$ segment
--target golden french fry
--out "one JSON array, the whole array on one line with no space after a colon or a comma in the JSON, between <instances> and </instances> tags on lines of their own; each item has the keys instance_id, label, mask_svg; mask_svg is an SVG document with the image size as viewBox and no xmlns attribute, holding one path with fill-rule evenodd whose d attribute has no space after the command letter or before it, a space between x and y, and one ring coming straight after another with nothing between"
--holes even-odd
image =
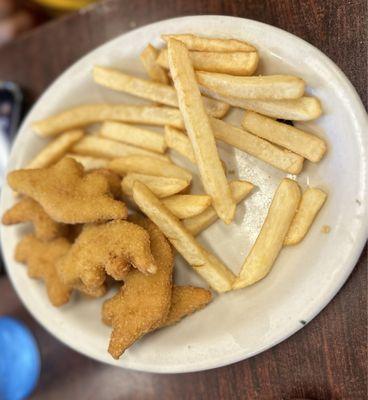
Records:
<instances>
[{"instance_id":1,"label":"golden french fry","mask_svg":"<svg viewBox=\"0 0 368 400\"><path fill-rule=\"evenodd\" d=\"M151 80L162 83L166 84L170 83L166 72L161 66L156 63L159 53L157 49L150 44L149 43L143 51L140 56L141 61L147 73Z\"/></svg>"},{"instance_id":2,"label":"golden french fry","mask_svg":"<svg viewBox=\"0 0 368 400\"><path fill-rule=\"evenodd\" d=\"M185 228L181 222L175 217L149 189L150 188L139 182L135 182L133 189L133 196L134 200L141 210L144 213L156 224L176 249L201 277L202 276L213 289L219 292L224 292L230 290L234 281L234 274L219 260L212 254L205 250Z\"/></svg>"},{"instance_id":3,"label":"golden french fry","mask_svg":"<svg viewBox=\"0 0 368 400\"><path fill-rule=\"evenodd\" d=\"M211 204L211 197L206 195L173 195L162 200L162 202L177 218L181 219L190 218L198 215L205 211Z\"/></svg>"},{"instance_id":4,"label":"golden french fry","mask_svg":"<svg viewBox=\"0 0 368 400\"><path fill-rule=\"evenodd\" d=\"M287 99L295 99L303 96L305 86L305 82L300 78L294 76L284 75L256 76L251 76L243 77L210 72L196 71L196 77L199 84L213 91L222 95L227 96L244 99L270 99L274 100Z\"/></svg>"},{"instance_id":5,"label":"golden french fry","mask_svg":"<svg viewBox=\"0 0 368 400\"><path fill-rule=\"evenodd\" d=\"M189 218L184 219L182 222L185 227L191 234L195 236L200 233L215 222L218 218L217 214L213 207L209 207L199 215ZM246 181L239 181L230 181L230 186L232 193L233 199L237 204L247 197L249 193L254 189L254 185Z\"/></svg>"},{"instance_id":6,"label":"golden french fry","mask_svg":"<svg viewBox=\"0 0 368 400\"><path fill-rule=\"evenodd\" d=\"M289 179L283 179L275 193L266 218L256 241L246 259L239 275L236 279L233 288L238 289L248 286L264 278L270 271L283 246L283 243L296 212L299 204L301 195L299 186L296 182Z\"/></svg>"},{"instance_id":7,"label":"golden french fry","mask_svg":"<svg viewBox=\"0 0 368 400\"><path fill-rule=\"evenodd\" d=\"M313 134L301 130L294 127L274 120L270 118L251 111L246 111L242 122L242 126L254 134L304 157L310 161L315 162L320 161L327 149L327 146L324 140Z\"/></svg>"},{"instance_id":8,"label":"golden french fry","mask_svg":"<svg viewBox=\"0 0 368 400\"><path fill-rule=\"evenodd\" d=\"M106 169L110 160L105 158L100 158L80 155L71 153L67 153L64 157L72 158L78 162L83 165L85 171L88 171L96 169Z\"/></svg>"},{"instance_id":9,"label":"golden french fry","mask_svg":"<svg viewBox=\"0 0 368 400\"><path fill-rule=\"evenodd\" d=\"M159 176L155 176L136 173L128 173L123 179L121 184L123 193L129 196L133 196L133 187L135 182L138 181L144 183L157 197L162 198L168 197L180 192L186 188L190 184L187 180L176 178L171 178Z\"/></svg>"},{"instance_id":10,"label":"golden french fry","mask_svg":"<svg viewBox=\"0 0 368 400\"><path fill-rule=\"evenodd\" d=\"M174 107L178 107L178 102L177 95L174 88L171 86L156 82L139 78L131 75L126 74L119 70L100 66L95 66L93 72L94 81L99 84L114 90L125 92L135 96ZM202 98L207 112L211 115L220 118L224 116L229 109L228 105L213 99L207 98Z\"/></svg>"},{"instance_id":11,"label":"golden french fry","mask_svg":"<svg viewBox=\"0 0 368 400\"><path fill-rule=\"evenodd\" d=\"M183 116L187 132L192 144L196 160L200 173L203 185L207 194L211 196L214 207L220 218L226 223L230 223L234 216L236 206L232 198L230 188L222 165L219 157L214 137L208 116L205 111L202 100L195 77L194 71L189 58L189 53L184 44L174 39L168 40L168 51L170 70L178 96L180 110Z\"/></svg>"},{"instance_id":12,"label":"golden french fry","mask_svg":"<svg viewBox=\"0 0 368 400\"><path fill-rule=\"evenodd\" d=\"M164 162L169 163L169 159L167 156L163 155L126 144L96 136L86 136L72 147L71 152L78 154L92 156L92 157L107 158L113 159L130 155L140 155L155 158Z\"/></svg>"},{"instance_id":13,"label":"golden french fry","mask_svg":"<svg viewBox=\"0 0 368 400\"><path fill-rule=\"evenodd\" d=\"M221 120L210 118L211 123L215 138L235 147L274 166L275 167L291 174L299 174L302 170L304 158L299 155L280 148L248 132L243 129L234 126Z\"/></svg>"},{"instance_id":14,"label":"golden french fry","mask_svg":"<svg viewBox=\"0 0 368 400\"><path fill-rule=\"evenodd\" d=\"M173 149L193 163L197 163L196 162L192 146L189 139L187 135L186 135L181 131L177 129L167 125L165 127L165 138L167 146L171 149Z\"/></svg>"},{"instance_id":15,"label":"golden french fry","mask_svg":"<svg viewBox=\"0 0 368 400\"><path fill-rule=\"evenodd\" d=\"M155 152L160 153L164 153L167 147L164 136L160 133L120 122L108 121L102 124L100 131L100 135L103 137L114 140L119 141Z\"/></svg>"},{"instance_id":16,"label":"golden french fry","mask_svg":"<svg viewBox=\"0 0 368 400\"><path fill-rule=\"evenodd\" d=\"M285 246L297 244L304 239L317 215L320 210L325 202L327 197L327 194L321 190L316 188L308 188L303 194L301 200L297 213L295 215L284 241Z\"/></svg>"},{"instance_id":17,"label":"golden french fry","mask_svg":"<svg viewBox=\"0 0 368 400\"><path fill-rule=\"evenodd\" d=\"M221 95L203 87L199 87L202 93L208 96L229 104L229 105L257 112L264 115L274 118L297 121L307 121L315 119L321 116L322 112L321 102L315 97L304 96L297 99L271 100L247 99L242 99Z\"/></svg>"},{"instance_id":18,"label":"golden french fry","mask_svg":"<svg viewBox=\"0 0 368 400\"><path fill-rule=\"evenodd\" d=\"M90 104L74 107L52 116L33 123L32 128L37 134L44 137L56 135L67 130L109 120L152 125L171 125L178 128L183 128L183 122L180 111L169 107L153 106L142 106L115 104L105 104Z\"/></svg>"},{"instance_id":19,"label":"golden french fry","mask_svg":"<svg viewBox=\"0 0 368 400\"><path fill-rule=\"evenodd\" d=\"M122 175L132 172L148 175L183 179L191 183L192 176L189 171L170 162L160 160L156 158L146 156L132 155L112 160L109 165L108 168Z\"/></svg>"},{"instance_id":20,"label":"golden french fry","mask_svg":"<svg viewBox=\"0 0 368 400\"><path fill-rule=\"evenodd\" d=\"M257 68L259 60L258 52L207 52L191 51L189 54L195 70L223 73L234 75L240 75L244 76L253 74ZM168 69L169 67L167 49L162 49L156 61L161 67Z\"/></svg>"},{"instance_id":21,"label":"golden french fry","mask_svg":"<svg viewBox=\"0 0 368 400\"><path fill-rule=\"evenodd\" d=\"M165 34L161 36L167 43L171 39L175 39L185 44L188 50L202 51L219 52L236 52L240 51L245 52L252 52L256 51L256 48L248 43L247 42L234 39L228 39L212 38L202 37L191 34Z\"/></svg>"},{"instance_id":22,"label":"golden french fry","mask_svg":"<svg viewBox=\"0 0 368 400\"><path fill-rule=\"evenodd\" d=\"M72 146L82 138L84 134L83 130L75 130L66 132L61 135L57 138L52 141L38 153L36 157L28 164L26 168L33 169L39 168L43 168L47 167L60 160Z\"/></svg>"}]
</instances>

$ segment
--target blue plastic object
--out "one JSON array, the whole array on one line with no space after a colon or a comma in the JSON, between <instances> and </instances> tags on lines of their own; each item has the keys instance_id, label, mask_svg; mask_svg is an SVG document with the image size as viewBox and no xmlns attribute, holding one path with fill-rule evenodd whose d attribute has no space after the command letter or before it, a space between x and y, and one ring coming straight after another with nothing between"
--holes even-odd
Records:
<instances>
[{"instance_id":1,"label":"blue plastic object","mask_svg":"<svg viewBox=\"0 0 368 400\"><path fill-rule=\"evenodd\" d=\"M20 400L25 399L31 394L37 383L40 372L40 355L37 344L32 334L24 324L14 318L8 317L0 317L0 400Z\"/></svg>"}]
</instances>

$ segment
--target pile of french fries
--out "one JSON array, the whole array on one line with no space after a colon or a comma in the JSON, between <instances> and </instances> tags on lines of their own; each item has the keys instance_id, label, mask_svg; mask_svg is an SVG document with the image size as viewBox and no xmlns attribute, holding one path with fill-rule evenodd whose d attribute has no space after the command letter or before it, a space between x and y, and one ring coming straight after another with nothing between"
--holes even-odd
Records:
<instances>
[{"instance_id":1,"label":"pile of french fries","mask_svg":"<svg viewBox=\"0 0 368 400\"><path fill-rule=\"evenodd\" d=\"M29 163L28 168L42 168L51 165L63 157L72 157L83 165L86 170L107 168L122 176L121 186L123 194L161 229L173 246L196 272L216 291L223 292L250 286L267 275L283 247L297 244L304 238L327 197L326 193L317 188L307 188L303 194L295 178L284 178L279 184L258 237L237 276L219 259L199 244L195 237L219 218L226 224L232 223L237 205L251 193L254 185L246 181L228 181L223 161L219 157L217 142L221 141L253 156L288 174L297 175L301 173L305 160L315 163L321 160L327 149L325 141L314 134L277 120L306 121L318 118L322 112L319 99L305 95L305 83L302 78L286 75L255 76L259 61L258 50L248 42L232 39L215 39L186 34L161 36L168 47L157 49L150 45L145 48L140 57L149 78L143 79L106 66L95 66L93 70L93 82L109 89L152 101L152 105L106 104L83 104L32 124L32 128L41 137L54 139ZM192 179L192 172L175 164L170 157L172 150L197 167L203 188L203 194L195 195L188 192ZM223 120L231 106L245 110L241 126L234 126ZM88 127L93 124L99 124L98 134L87 134ZM162 133L152 129L150 125L162 127Z\"/></svg>"}]
</instances>

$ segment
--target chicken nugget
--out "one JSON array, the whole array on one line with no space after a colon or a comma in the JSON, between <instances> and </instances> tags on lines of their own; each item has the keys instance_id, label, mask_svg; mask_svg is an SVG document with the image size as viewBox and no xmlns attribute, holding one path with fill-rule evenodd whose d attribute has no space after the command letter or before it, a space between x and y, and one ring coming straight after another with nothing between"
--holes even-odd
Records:
<instances>
[{"instance_id":1,"label":"chicken nugget","mask_svg":"<svg viewBox=\"0 0 368 400\"><path fill-rule=\"evenodd\" d=\"M122 178L116 173L106 168L100 168L98 169L94 170L90 173L93 174L100 174L103 176L105 176L108 181L110 191L114 198L114 199L121 200L123 195L121 185Z\"/></svg>"},{"instance_id":2,"label":"chicken nugget","mask_svg":"<svg viewBox=\"0 0 368 400\"><path fill-rule=\"evenodd\" d=\"M51 167L38 169L24 169L11 172L8 176L8 184L17 192L29 196L39 203L50 217L57 222L73 224L80 223L84 223L99 222L116 219L125 219L127 216L127 209L124 203L113 199L110 191L108 179L100 174L85 174L82 165L67 156Z\"/></svg>"},{"instance_id":3,"label":"chicken nugget","mask_svg":"<svg viewBox=\"0 0 368 400\"><path fill-rule=\"evenodd\" d=\"M15 259L20 262L27 264L28 268L28 274L31 278L42 279L45 283L49 299L54 306L60 306L68 302L72 289L61 281L58 276L55 265L58 260L67 253L71 245L65 238L58 238L48 242L43 242L31 234L24 237L17 245L15 253Z\"/></svg>"},{"instance_id":4,"label":"chicken nugget","mask_svg":"<svg viewBox=\"0 0 368 400\"><path fill-rule=\"evenodd\" d=\"M135 270L130 272L126 278L124 284L117 294L105 302L102 309L102 318L105 323L109 323L112 327L112 331L108 351L115 359L119 358L127 348L144 335L160 326L166 320L169 310L171 302L173 259L173 254L170 245L161 232L152 222L146 219L140 219L134 218L134 221L142 226L149 232L151 243L151 250L157 264L157 272L153 275L145 275Z\"/></svg>"}]
</instances>

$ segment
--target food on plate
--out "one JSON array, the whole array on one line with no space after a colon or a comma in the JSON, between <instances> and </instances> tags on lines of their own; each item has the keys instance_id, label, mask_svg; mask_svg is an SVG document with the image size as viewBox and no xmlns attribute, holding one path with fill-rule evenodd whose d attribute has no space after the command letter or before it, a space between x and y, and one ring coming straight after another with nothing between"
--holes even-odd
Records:
<instances>
[{"instance_id":1,"label":"food on plate","mask_svg":"<svg viewBox=\"0 0 368 400\"><path fill-rule=\"evenodd\" d=\"M105 282L107 275L118 281L124 280L128 274L131 267L136 269L145 274L153 274L157 271L157 266L150 249L150 239L146 230L139 226L130 222L120 220L99 224L95 224L85 225L81 233L71 247L68 253L57 262L57 270L61 280L67 285L72 286L82 283L87 289L95 290L103 286Z\"/></svg>"},{"instance_id":2,"label":"food on plate","mask_svg":"<svg viewBox=\"0 0 368 400\"><path fill-rule=\"evenodd\" d=\"M170 107L150 106L143 106L119 104L111 104L102 103L98 104L90 104L77 106L61 112L52 116L39 121L33 122L32 127L33 131L40 136L45 137L53 136L71 129L86 126L91 124L108 120L153 125L171 125L175 127L182 128L183 124L182 118L179 110Z\"/></svg>"},{"instance_id":3,"label":"food on plate","mask_svg":"<svg viewBox=\"0 0 368 400\"><path fill-rule=\"evenodd\" d=\"M192 51L189 53L194 69L196 70L229 74L234 75L251 75L256 71L259 60L258 52L212 52ZM167 49L162 49L157 59L157 63L162 67L167 69L169 68L168 55Z\"/></svg>"},{"instance_id":4,"label":"food on plate","mask_svg":"<svg viewBox=\"0 0 368 400\"><path fill-rule=\"evenodd\" d=\"M210 122L203 105L202 98L199 91L194 72L189 56L189 53L184 44L174 39L169 39L168 44L168 53L170 70L178 96L179 107L183 117L186 129L190 138L203 185L207 194L211 196L214 208L221 219L227 224L231 222L234 216L236 206L232 198L230 188L222 165L220 160Z\"/></svg>"},{"instance_id":5,"label":"food on plate","mask_svg":"<svg viewBox=\"0 0 368 400\"><path fill-rule=\"evenodd\" d=\"M125 92L135 96L139 97L159 103L174 107L178 107L178 100L176 92L172 86L140 78L126 74L119 70L115 69L98 66L95 66L93 72L94 81L99 84L114 90ZM211 115L220 118L224 116L229 109L228 105L213 99L207 98L203 98L203 102L207 112Z\"/></svg>"},{"instance_id":6,"label":"food on plate","mask_svg":"<svg viewBox=\"0 0 368 400\"><path fill-rule=\"evenodd\" d=\"M67 253L71 245L65 238L57 238L47 242L42 241L33 235L25 235L16 247L15 254L16 261L24 263L28 266L27 270L29 277L44 280L46 287L48 296L51 303L55 306L60 306L68 302L71 294L72 289L63 283L58 276L56 269L56 262Z\"/></svg>"},{"instance_id":7,"label":"food on plate","mask_svg":"<svg viewBox=\"0 0 368 400\"><path fill-rule=\"evenodd\" d=\"M42 168L47 167L53 164L61 159L73 145L77 142L83 137L84 133L82 130L73 130L62 134L52 141L37 154L27 166L27 168Z\"/></svg>"},{"instance_id":8,"label":"food on plate","mask_svg":"<svg viewBox=\"0 0 368 400\"><path fill-rule=\"evenodd\" d=\"M284 241L296 212L299 205L301 195L299 185L295 181L285 178L281 182L275 193L266 218L256 241L245 260L240 273L234 282L233 289L239 289L251 285L264 278L270 271L283 246Z\"/></svg>"},{"instance_id":9,"label":"food on plate","mask_svg":"<svg viewBox=\"0 0 368 400\"><path fill-rule=\"evenodd\" d=\"M276 121L273 119L251 111L247 111L244 115L242 122L243 127L252 133L269 141L285 148L313 162L317 162L321 160L327 149L326 141L315 135L281 122Z\"/></svg>"},{"instance_id":10,"label":"food on plate","mask_svg":"<svg viewBox=\"0 0 368 400\"><path fill-rule=\"evenodd\" d=\"M277 168L289 173L296 175L300 173L303 167L303 157L290 151L280 148L257 136L252 134L245 130L218 119L210 118L211 125L214 132L215 138L235 147Z\"/></svg>"},{"instance_id":11,"label":"food on plate","mask_svg":"<svg viewBox=\"0 0 368 400\"><path fill-rule=\"evenodd\" d=\"M327 194L321 190L316 188L309 188L304 191L302 196L301 201L296 214L287 233L286 237L284 241L284 245L293 245L297 244L302 241L305 236L308 232L318 213L324 204L327 198Z\"/></svg>"},{"instance_id":12,"label":"food on plate","mask_svg":"<svg viewBox=\"0 0 368 400\"><path fill-rule=\"evenodd\" d=\"M184 226L193 236L197 235L208 227L215 222L218 218L216 212L212 206L210 206L204 211L200 214L192 217L184 219L182 222ZM239 180L230 182L230 186L232 193L233 198L236 203L239 203L248 196L253 189L254 185L246 181Z\"/></svg>"},{"instance_id":13,"label":"food on plate","mask_svg":"<svg viewBox=\"0 0 368 400\"><path fill-rule=\"evenodd\" d=\"M201 71L197 71L196 76L198 83L202 86L222 95L227 96L244 99L269 99L273 100L288 99L297 99L304 95L305 83L301 78L287 75L243 76L238 76Z\"/></svg>"},{"instance_id":14,"label":"food on plate","mask_svg":"<svg viewBox=\"0 0 368 400\"><path fill-rule=\"evenodd\" d=\"M24 197L17 203L4 213L2 219L2 223L5 225L10 225L28 222L32 222L34 229L36 238L45 241L51 240L59 237L66 236L68 232L68 228L67 225L56 222L50 218L48 214L44 210L39 203L28 197Z\"/></svg>"},{"instance_id":15,"label":"food on plate","mask_svg":"<svg viewBox=\"0 0 368 400\"><path fill-rule=\"evenodd\" d=\"M94 174L100 174L106 178L107 179L110 191L114 199L122 199L122 193L123 195L121 184L122 181L120 176L116 173L106 168L100 168L95 170L89 173Z\"/></svg>"},{"instance_id":16,"label":"food on plate","mask_svg":"<svg viewBox=\"0 0 368 400\"><path fill-rule=\"evenodd\" d=\"M164 136L160 133L150 130L119 122L109 121L103 123L100 129L100 135L103 137L146 149L152 152L164 153L167 147Z\"/></svg>"},{"instance_id":17,"label":"food on plate","mask_svg":"<svg viewBox=\"0 0 368 400\"><path fill-rule=\"evenodd\" d=\"M84 173L82 165L78 164L75 160L68 158L64 158L56 164L50 167L41 169L29 169L17 170L9 173L8 178L8 182L11 188L17 192L30 197L39 203L47 214L56 222L73 224L80 223L97 222L115 219L124 219L127 215L127 209L124 203L114 200L109 189L108 179L100 174Z\"/></svg>"},{"instance_id":18,"label":"food on plate","mask_svg":"<svg viewBox=\"0 0 368 400\"><path fill-rule=\"evenodd\" d=\"M89 171L97 169L106 168L109 162L109 160L110 159L87 156L72 153L68 153L64 156L67 157L72 158L83 166L85 171Z\"/></svg>"},{"instance_id":19,"label":"food on plate","mask_svg":"<svg viewBox=\"0 0 368 400\"><path fill-rule=\"evenodd\" d=\"M165 129L165 139L168 147L174 150L186 158L193 163L196 163L195 157L192 146L189 139L187 135L186 135L181 131L166 124Z\"/></svg>"},{"instance_id":20,"label":"food on plate","mask_svg":"<svg viewBox=\"0 0 368 400\"><path fill-rule=\"evenodd\" d=\"M132 172L142 174L165 177L182 179L190 182L192 179L192 174L187 170L174 164L154 158L146 156L140 156L133 155L129 156L123 157L110 161L108 168L122 175Z\"/></svg>"},{"instance_id":21,"label":"food on plate","mask_svg":"<svg viewBox=\"0 0 368 400\"><path fill-rule=\"evenodd\" d=\"M210 291L199 287L187 286L173 286L171 300L171 304L169 312L165 321L161 326L162 327L170 326L178 322L185 317L205 307L212 299L212 295Z\"/></svg>"},{"instance_id":22,"label":"food on plate","mask_svg":"<svg viewBox=\"0 0 368 400\"><path fill-rule=\"evenodd\" d=\"M182 219L189 218L197 215L205 211L211 204L211 197L204 195L182 195L178 194L166 198L161 201L177 218Z\"/></svg>"},{"instance_id":23,"label":"food on plate","mask_svg":"<svg viewBox=\"0 0 368 400\"><path fill-rule=\"evenodd\" d=\"M78 154L95 157L112 159L132 155L139 155L153 157L165 161L169 161L168 156L151 151L150 151L134 146L97 136L87 136L82 139L72 147L71 151Z\"/></svg>"},{"instance_id":24,"label":"food on plate","mask_svg":"<svg viewBox=\"0 0 368 400\"><path fill-rule=\"evenodd\" d=\"M102 313L102 317L103 321L112 327L112 331L108 351L114 358L118 359L128 347L145 334L159 327L166 321L171 303L172 281L172 275L174 259L170 245L160 230L150 220L139 218L141 219L134 218L133 221L142 226L148 232L150 241L150 248L157 267L156 273L149 275L145 275L138 271L131 271L126 277L123 285L117 294L103 304Z\"/></svg>"},{"instance_id":25,"label":"food on plate","mask_svg":"<svg viewBox=\"0 0 368 400\"><path fill-rule=\"evenodd\" d=\"M124 177L122 181L122 189L123 193L129 196L133 196L133 187L135 182L139 181L147 185L150 189L157 197L162 198L166 197L171 196L184 190L189 185L189 181L184 179L156 176L149 175L136 173L128 173Z\"/></svg>"},{"instance_id":26,"label":"food on plate","mask_svg":"<svg viewBox=\"0 0 368 400\"><path fill-rule=\"evenodd\" d=\"M141 210L144 213L156 224L176 249L200 276L202 276L212 288L219 292L224 292L231 289L235 276L221 261L202 247L186 229L183 225L142 182L135 182L133 189L133 196L134 200Z\"/></svg>"},{"instance_id":27,"label":"food on plate","mask_svg":"<svg viewBox=\"0 0 368 400\"><path fill-rule=\"evenodd\" d=\"M203 37L191 34L164 34L160 36L168 43L170 39L174 39L181 42L185 44L186 48L189 50L201 51L222 52L235 52L239 51L248 52L252 52L256 51L256 48L250 44L246 42L235 39L229 39L215 38Z\"/></svg>"},{"instance_id":28,"label":"food on plate","mask_svg":"<svg viewBox=\"0 0 368 400\"><path fill-rule=\"evenodd\" d=\"M169 84L169 80L166 71L159 65L158 65L156 61L159 54L158 50L149 43L145 48L140 55L140 59L148 75L151 80L165 84Z\"/></svg>"}]
</instances>

